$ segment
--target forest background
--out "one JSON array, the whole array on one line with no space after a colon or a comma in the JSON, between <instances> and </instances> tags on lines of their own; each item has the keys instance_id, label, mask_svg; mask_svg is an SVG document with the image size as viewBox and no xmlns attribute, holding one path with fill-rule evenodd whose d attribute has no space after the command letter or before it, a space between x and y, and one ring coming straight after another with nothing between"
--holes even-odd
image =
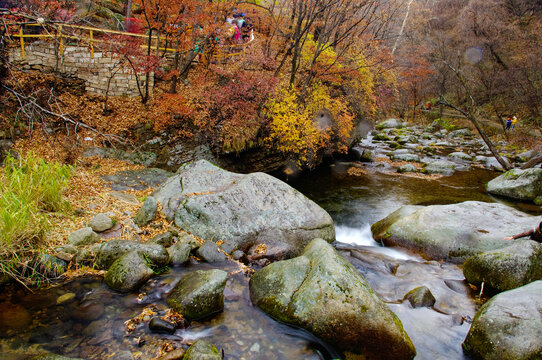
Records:
<instances>
[{"instance_id":1,"label":"forest background","mask_svg":"<svg viewBox=\"0 0 542 360\"><path fill-rule=\"evenodd\" d=\"M325 154L346 153L360 136L362 126L392 115L421 125L437 121L444 126L457 121L475 128L488 144L506 138L511 146L542 150L539 139L542 122L542 6L538 0L252 0L247 1L155 0L1 0L0 87L0 138L14 140L39 133L46 139L30 141L43 148L57 142L62 149L55 151L57 160L71 165L85 140L92 137L98 146L138 147L134 129L142 124L151 131L165 131L173 138L205 144L217 155L239 154L248 151L276 154L303 169L317 166ZM102 35L100 46L118 61L110 76L123 69L132 69L142 79L138 98L92 96L74 88L75 80L57 73L43 74L24 70L9 62L9 49L20 45L11 35L32 23L38 23L44 32L60 24L96 27L139 34L144 36ZM253 28L254 38L238 56L218 60L213 56L227 45L237 46L229 37L227 18L240 13ZM22 262L18 254L29 253L42 234L39 220L37 231L7 236L2 242L16 241L26 244L10 250L0 265L5 273L14 262ZM56 196L65 185L69 170L60 166L52 170L58 179L52 200L39 200L41 211L59 211L63 206ZM513 132L504 130L506 116L516 116L520 121ZM3 170L3 176L17 174L18 165L13 162ZM160 44L156 47L174 49L170 52L153 49L157 36ZM28 227L14 221L11 225L14 230ZM39 162L30 161L29 167L40 168Z\"/></svg>"}]
</instances>

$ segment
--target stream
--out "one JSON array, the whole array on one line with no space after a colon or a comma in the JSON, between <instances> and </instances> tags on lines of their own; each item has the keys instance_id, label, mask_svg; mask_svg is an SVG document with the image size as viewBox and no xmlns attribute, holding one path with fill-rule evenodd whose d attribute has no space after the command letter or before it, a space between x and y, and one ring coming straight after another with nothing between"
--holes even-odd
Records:
<instances>
[{"instance_id":1,"label":"stream","mask_svg":"<svg viewBox=\"0 0 542 360\"><path fill-rule=\"evenodd\" d=\"M206 338L225 354L224 359L335 359L343 356L309 333L278 323L251 304L248 287L251 270L240 263L232 261L220 264L207 264L191 260L187 265L171 269L166 273L154 277L135 294L121 294L110 290L100 278L82 278L30 294L22 288L8 287L0 294L0 309L9 311L10 329L0 329L0 358L11 360L26 359L45 350L66 356L90 359L131 359L159 359L161 353L189 344L199 338ZM434 180L415 177L384 174L369 165L360 176L347 175L348 164L338 163L297 179L290 179L290 184L315 201L331 214L336 224L336 248L370 283L377 293L399 317L417 349L417 359L467 359L461 347L477 308L477 292L467 285L459 267L453 264L424 260L419 256L400 249L383 247L372 239L370 225L406 204L443 204L474 200L490 202L501 201L486 194L482 186L499 174L492 171L477 169ZM172 335L151 333L147 325L152 315L166 315L167 307L165 297L181 277L192 270L220 268L230 272L225 292L225 307L223 312L209 320L193 322L186 329L179 329ZM423 285L427 286L437 299L434 308L413 308L403 298L408 291ZM512 204L523 211L540 214L540 208L519 204ZM125 331L125 322L137 316L141 321L133 322L133 332Z\"/></svg>"}]
</instances>

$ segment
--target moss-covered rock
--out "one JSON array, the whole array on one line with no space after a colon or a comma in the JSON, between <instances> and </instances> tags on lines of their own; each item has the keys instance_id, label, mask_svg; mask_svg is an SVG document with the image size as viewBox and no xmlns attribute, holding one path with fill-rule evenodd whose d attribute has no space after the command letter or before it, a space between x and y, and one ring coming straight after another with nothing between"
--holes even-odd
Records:
<instances>
[{"instance_id":1,"label":"moss-covered rock","mask_svg":"<svg viewBox=\"0 0 542 360\"><path fill-rule=\"evenodd\" d=\"M532 360L542 358L542 318L541 314L542 304L542 281L537 281L519 288L501 293L493 297L478 310L468 334L463 344L464 350L476 359L514 360Z\"/></svg>"},{"instance_id":2,"label":"moss-covered rock","mask_svg":"<svg viewBox=\"0 0 542 360\"><path fill-rule=\"evenodd\" d=\"M369 285L366 279L361 276L352 265L342 258L333 247L321 239L313 239L299 257L274 263L255 273L250 280L250 291L252 302L273 317L290 324L304 328L339 349L365 355L372 359L412 359L416 353L415 348L404 330L400 321L378 297Z\"/></svg>"},{"instance_id":3,"label":"moss-covered rock","mask_svg":"<svg viewBox=\"0 0 542 360\"><path fill-rule=\"evenodd\" d=\"M203 340L198 340L193 343L184 355L183 360L223 360L221 355L215 346L205 340L201 339Z\"/></svg>"},{"instance_id":4,"label":"moss-covered rock","mask_svg":"<svg viewBox=\"0 0 542 360\"><path fill-rule=\"evenodd\" d=\"M542 245L532 240L518 242L502 249L487 252L471 257L464 263L463 272L467 281L478 286L483 282L492 288L502 291L510 290L527 284L536 280L542 280Z\"/></svg>"},{"instance_id":5,"label":"moss-covered rock","mask_svg":"<svg viewBox=\"0 0 542 360\"><path fill-rule=\"evenodd\" d=\"M114 261L126 253L133 250L137 250L146 257L153 266L160 267L168 265L169 261L169 255L166 249L162 246L158 244L148 243L142 243L137 241L127 240L111 240L101 246L96 256L96 266L101 269L108 269Z\"/></svg>"},{"instance_id":6,"label":"moss-covered rock","mask_svg":"<svg viewBox=\"0 0 542 360\"><path fill-rule=\"evenodd\" d=\"M172 309L181 314L188 320L197 320L207 317L223 310L224 304L224 296L223 292L227 281L227 272L220 270L215 269L206 271L199 270L184 276L174 288L167 296L167 303Z\"/></svg>"},{"instance_id":7,"label":"moss-covered rock","mask_svg":"<svg viewBox=\"0 0 542 360\"><path fill-rule=\"evenodd\" d=\"M486 187L487 191L492 194L527 201L534 201L537 197L542 196L542 169L538 168L525 169L527 170L515 169L510 170L489 182Z\"/></svg>"},{"instance_id":8,"label":"moss-covered rock","mask_svg":"<svg viewBox=\"0 0 542 360\"><path fill-rule=\"evenodd\" d=\"M405 295L404 300L408 300L410 302L411 306L415 308L420 307L430 307L434 305L436 301L435 297L428 288L424 286L420 286L410 291Z\"/></svg>"},{"instance_id":9,"label":"moss-covered rock","mask_svg":"<svg viewBox=\"0 0 542 360\"><path fill-rule=\"evenodd\" d=\"M107 272L104 279L105 283L110 287L121 292L131 292L136 290L148 280L153 275L153 271L149 268L143 255L136 250L133 250L123 255L113 263Z\"/></svg>"}]
</instances>

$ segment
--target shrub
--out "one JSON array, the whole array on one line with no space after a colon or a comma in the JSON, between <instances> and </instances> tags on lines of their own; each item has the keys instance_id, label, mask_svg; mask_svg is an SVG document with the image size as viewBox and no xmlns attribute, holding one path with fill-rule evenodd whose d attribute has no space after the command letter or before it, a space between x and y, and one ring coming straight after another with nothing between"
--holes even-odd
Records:
<instances>
[{"instance_id":1,"label":"shrub","mask_svg":"<svg viewBox=\"0 0 542 360\"><path fill-rule=\"evenodd\" d=\"M44 233L50 225L46 213L66 210L70 205L62 199L62 194L68 183L72 170L70 166L54 163L48 164L42 159L30 153L18 159L11 157L7 157L4 163L4 168L0 175L0 244L2 248L0 252L0 272L6 273L13 277L20 278L26 271L23 266L37 253L44 248Z\"/></svg>"}]
</instances>

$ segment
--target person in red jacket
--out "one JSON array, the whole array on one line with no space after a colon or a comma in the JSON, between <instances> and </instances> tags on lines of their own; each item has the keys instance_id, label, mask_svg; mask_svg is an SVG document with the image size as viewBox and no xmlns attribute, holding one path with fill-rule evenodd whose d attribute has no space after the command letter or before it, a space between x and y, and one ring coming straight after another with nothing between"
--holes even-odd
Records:
<instances>
[{"instance_id":1,"label":"person in red jacket","mask_svg":"<svg viewBox=\"0 0 542 360\"><path fill-rule=\"evenodd\" d=\"M540 222L540 224L536 227L525 232L509 237L505 237L504 239L507 240L511 240L529 236L531 240L534 240L540 243L542 243L542 222Z\"/></svg>"}]
</instances>

